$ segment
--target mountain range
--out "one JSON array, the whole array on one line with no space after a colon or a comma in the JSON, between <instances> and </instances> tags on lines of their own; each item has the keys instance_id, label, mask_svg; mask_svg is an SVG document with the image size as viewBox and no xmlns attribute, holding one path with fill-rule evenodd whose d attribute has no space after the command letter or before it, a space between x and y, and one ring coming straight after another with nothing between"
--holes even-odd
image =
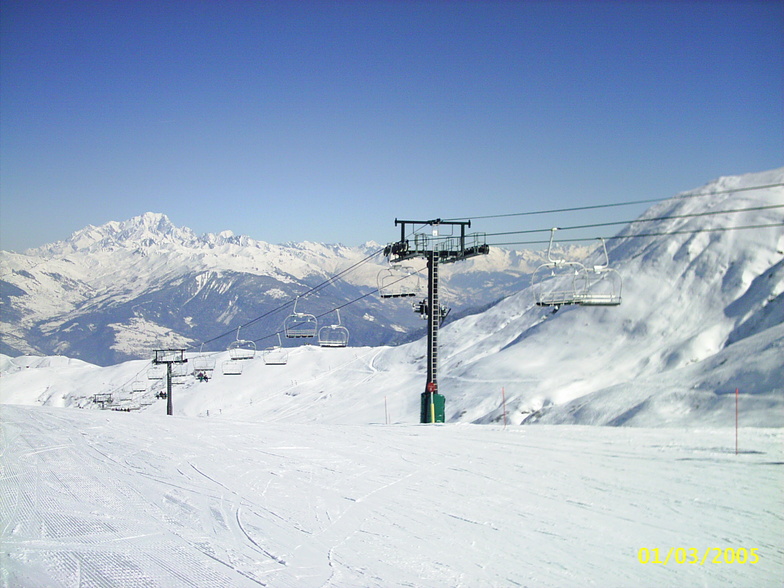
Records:
<instances>
[{"instance_id":1,"label":"mountain range","mask_svg":"<svg viewBox=\"0 0 784 588\"><path fill-rule=\"evenodd\" d=\"M741 426L784 426L784 168L766 172L720 178L698 189L657 203L607 242L608 256L623 282L620 305L541 307L528 276L520 275L523 287L485 309L452 321L440 331L439 391L447 397L446 421L476 423L558 423L653 426L733 426L738 415ZM208 384L188 375L176 389L175 413L188 416L232 415L258 421L353 423L418 421L420 393L424 390L426 342L420 338L405 344L327 349L307 345L289 349L287 365L269 366L258 357L245 363L241 375L224 375L220 366L233 365L226 350L209 353L217 368ZM102 368L67 358L4 357L3 362L3 403L91 407L96 393L112 394L123 404L160 412L153 397L162 384L146 380L149 361L133 361ZM583 267L601 269L608 261L600 249L583 258Z\"/></svg>"},{"instance_id":2,"label":"mountain range","mask_svg":"<svg viewBox=\"0 0 784 588\"><path fill-rule=\"evenodd\" d=\"M0 352L7 354L61 354L101 365L150 356L154 348L199 346L207 340L204 350L221 350L237 338L258 341L260 345L272 345L297 296L318 288L300 301L297 311L316 315L322 324L335 324L339 317L331 310L342 306L339 321L349 329L351 346L392 344L418 337L424 325L407 301L382 301L376 293L379 275L389 269L379 244L371 242L355 247L307 242L275 245L227 232L199 235L187 228L174 226L164 213L147 213L128 220L87 227L74 233L69 239L20 253L2 252L0 259ZM442 274L442 299L453 309L453 319L486 306L528 285L530 272L542 261L541 253L493 248L489 255L444 267ZM585 255L587 248L573 248L573 255ZM239 333L238 326L253 322Z\"/></svg>"}]
</instances>

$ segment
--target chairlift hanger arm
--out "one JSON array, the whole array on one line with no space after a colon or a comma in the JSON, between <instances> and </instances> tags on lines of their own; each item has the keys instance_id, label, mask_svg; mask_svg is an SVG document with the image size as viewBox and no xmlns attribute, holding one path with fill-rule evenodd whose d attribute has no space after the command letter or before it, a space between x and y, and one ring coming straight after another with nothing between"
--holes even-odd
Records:
<instances>
[{"instance_id":1,"label":"chairlift hanger arm","mask_svg":"<svg viewBox=\"0 0 784 588\"><path fill-rule=\"evenodd\" d=\"M564 259L552 259L551 254L555 232L560 229L558 227L554 227L550 229L550 236L547 253L548 262L556 264L556 265L565 261Z\"/></svg>"}]
</instances>

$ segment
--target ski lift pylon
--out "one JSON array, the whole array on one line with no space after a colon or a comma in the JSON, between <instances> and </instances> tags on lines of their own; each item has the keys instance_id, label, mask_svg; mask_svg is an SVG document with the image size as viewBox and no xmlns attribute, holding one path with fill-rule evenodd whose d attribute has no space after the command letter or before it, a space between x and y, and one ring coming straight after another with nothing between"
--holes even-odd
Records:
<instances>
[{"instance_id":1,"label":"ski lift pylon","mask_svg":"<svg viewBox=\"0 0 784 588\"><path fill-rule=\"evenodd\" d=\"M278 341L278 345L274 345L267 348L262 351L262 355L265 365L287 365L288 352L283 348L280 333L277 333Z\"/></svg>"},{"instance_id":2,"label":"ski lift pylon","mask_svg":"<svg viewBox=\"0 0 784 588\"><path fill-rule=\"evenodd\" d=\"M239 332L241 327L238 326L236 340L229 345L227 349L231 360L247 360L255 358L256 346L253 341L239 339Z\"/></svg>"},{"instance_id":3,"label":"ski lift pylon","mask_svg":"<svg viewBox=\"0 0 784 588\"><path fill-rule=\"evenodd\" d=\"M336 324L322 326L318 333L318 339L320 347L329 347L333 348L344 347L348 346L349 336L349 330L341 324L339 310L336 309L338 320Z\"/></svg>"},{"instance_id":4,"label":"ski lift pylon","mask_svg":"<svg viewBox=\"0 0 784 588\"><path fill-rule=\"evenodd\" d=\"M318 323L316 318L313 314L297 312L297 308L298 296L295 300L294 310L284 321L284 333L287 338L311 338L317 336L317 327Z\"/></svg>"}]
</instances>

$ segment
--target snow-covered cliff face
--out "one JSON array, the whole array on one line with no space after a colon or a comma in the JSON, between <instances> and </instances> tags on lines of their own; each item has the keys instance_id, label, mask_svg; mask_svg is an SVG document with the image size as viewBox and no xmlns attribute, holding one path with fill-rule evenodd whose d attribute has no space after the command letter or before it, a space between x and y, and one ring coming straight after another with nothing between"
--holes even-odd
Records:
<instances>
[{"instance_id":1,"label":"snow-covered cliff face","mask_svg":"<svg viewBox=\"0 0 784 588\"><path fill-rule=\"evenodd\" d=\"M268 313L342 271L356 265L354 269L303 302L306 311L318 315L376 290L378 274L387 266L381 254L361 262L382 248L375 242L356 247L306 242L275 245L227 232L198 236L191 229L175 227L164 214L146 213L130 220L81 229L68 239L22 253L1 253L0 303L3 335L0 350L12 356L21 353L61 353L104 365L131 358L148 357L152 349L164 345L193 345ZM456 311L454 316L491 303L523 287L529 271L541 260L540 254L495 249L487 256L443 270L443 300ZM419 331L423 325L407 303L382 303L377 296L368 296L342 311L341 320L352 330L352 345L376 345L401 341ZM246 338L263 338L279 330L288 309L273 312L256 323ZM227 345L231 339L215 342L216 348Z\"/></svg>"}]
</instances>

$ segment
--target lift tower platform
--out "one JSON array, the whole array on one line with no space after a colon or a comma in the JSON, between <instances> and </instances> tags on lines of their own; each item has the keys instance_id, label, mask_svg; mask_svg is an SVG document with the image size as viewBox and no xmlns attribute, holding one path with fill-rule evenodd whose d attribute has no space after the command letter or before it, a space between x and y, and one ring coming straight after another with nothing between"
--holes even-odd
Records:
<instances>
[{"instance_id":1,"label":"lift tower platform","mask_svg":"<svg viewBox=\"0 0 784 588\"><path fill-rule=\"evenodd\" d=\"M395 219L395 226L401 226L401 237L399 241L387 245L383 251L391 263L401 262L415 258L423 258L427 259L428 277L428 298L414 304L414 310L420 313L428 321L427 336L427 379L425 390L421 396L420 423L445 422L445 397L438 392L438 330L448 311L439 303L439 264L444 263L451 263L479 255L487 254L489 250L484 233L466 234L466 228L471 226L471 221L444 221L440 219L420 221ZM459 235L438 236L440 226L459 227ZM412 232L407 232L406 225L428 226L432 227L431 234ZM409 233L414 239L408 238Z\"/></svg>"}]
</instances>

